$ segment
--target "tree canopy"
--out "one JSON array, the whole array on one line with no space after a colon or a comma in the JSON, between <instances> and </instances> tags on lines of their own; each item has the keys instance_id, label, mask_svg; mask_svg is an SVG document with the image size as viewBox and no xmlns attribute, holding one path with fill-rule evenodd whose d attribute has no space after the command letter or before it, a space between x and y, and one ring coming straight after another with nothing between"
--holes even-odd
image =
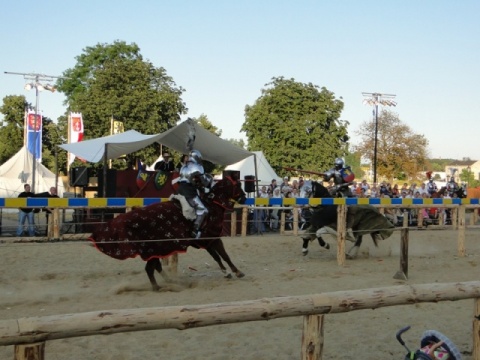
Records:
<instances>
[{"instance_id":1,"label":"tree canopy","mask_svg":"<svg viewBox=\"0 0 480 360\"><path fill-rule=\"evenodd\" d=\"M306 84L281 77L276 77L263 89L260 97L256 100L254 105L246 105L245 110L245 119L241 131L246 132L249 151L261 150L272 165L278 168L283 167L291 167L315 170L331 168L335 157L344 156L347 151L348 141L347 128L348 122L339 119L344 106L343 101L335 98L334 93L324 87L320 88L310 83ZM279 169L280 176L285 173Z\"/></svg>"},{"instance_id":2,"label":"tree canopy","mask_svg":"<svg viewBox=\"0 0 480 360\"><path fill-rule=\"evenodd\" d=\"M377 156L377 174L381 177L388 179L415 179L418 173L427 169L428 160L427 153L428 140L422 135L414 133L412 129L401 121L397 114L387 110L383 110L378 117ZM361 142L353 148L373 163L374 155L374 147L375 119L364 122L356 132L361 138Z\"/></svg>"},{"instance_id":3,"label":"tree canopy","mask_svg":"<svg viewBox=\"0 0 480 360\"><path fill-rule=\"evenodd\" d=\"M111 119L123 121L125 130L133 129L146 134L152 134L165 131L177 124L181 115L186 113L187 109L181 97L184 90L176 85L172 78L168 76L164 68L155 66L141 56L139 47L135 44L127 44L122 41L116 41L112 44L99 44L84 49L82 54L76 57L77 63L73 68L65 70L62 78L58 80L58 90L65 94L68 111L82 112L85 132L84 139L101 137L110 134ZM136 154L147 162L151 162L159 155L159 146L151 146ZM65 122L67 118L60 120Z\"/></svg>"},{"instance_id":4,"label":"tree canopy","mask_svg":"<svg viewBox=\"0 0 480 360\"><path fill-rule=\"evenodd\" d=\"M24 125L25 111L29 105L26 101L25 96L10 95L3 98L3 103L0 108L0 111L4 116L0 129L0 163L3 163L9 159L20 150L24 143Z\"/></svg>"}]
</instances>

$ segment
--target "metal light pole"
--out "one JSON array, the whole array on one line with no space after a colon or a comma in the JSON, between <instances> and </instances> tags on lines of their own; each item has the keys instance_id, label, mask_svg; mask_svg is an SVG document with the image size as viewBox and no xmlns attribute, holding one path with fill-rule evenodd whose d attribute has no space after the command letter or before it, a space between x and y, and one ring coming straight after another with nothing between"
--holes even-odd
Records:
<instances>
[{"instance_id":1,"label":"metal light pole","mask_svg":"<svg viewBox=\"0 0 480 360\"><path fill-rule=\"evenodd\" d=\"M389 106L395 106L398 104L393 100L396 95L390 94L375 93L371 93L363 92L362 95L367 98L363 102L365 104L375 106L375 119L374 142L373 170L373 178L374 176L373 182L376 183L377 181L377 161L378 139L378 105Z\"/></svg>"},{"instance_id":2,"label":"metal light pole","mask_svg":"<svg viewBox=\"0 0 480 360\"><path fill-rule=\"evenodd\" d=\"M51 82L61 77L55 76L51 76L42 74L34 73L26 73L8 72L4 72L5 74L20 75L24 77L24 79L28 81L25 85L25 89L28 90L35 88L35 92L36 100L35 104L34 125L34 142L33 151L32 178L31 191L35 192L36 175L37 151L36 146L39 133L40 129L37 132L37 123L39 115L39 92L43 90L48 90L53 92L57 89L52 85L48 84L44 84L44 82ZM44 128L41 125L40 128Z\"/></svg>"}]
</instances>

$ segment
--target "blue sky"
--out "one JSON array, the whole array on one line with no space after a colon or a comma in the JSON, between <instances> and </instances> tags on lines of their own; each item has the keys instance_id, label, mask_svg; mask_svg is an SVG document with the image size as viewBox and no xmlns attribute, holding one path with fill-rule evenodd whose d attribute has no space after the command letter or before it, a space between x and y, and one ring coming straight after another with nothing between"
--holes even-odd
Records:
<instances>
[{"instance_id":1,"label":"blue sky","mask_svg":"<svg viewBox=\"0 0 480 360\"><path fill-rule=\"evenodd\" d=\"M183 96L192 118L205 113L213 124L223 131L222 138L245 138L245 133L239 133L244 119L244 105L252 105L272 78L281 76L325 87L343 100L346 105L341 118L350 122L349 131L354 145L359 140L355 133L364 122L372 119L372 108L363 104L362 91L396 94L397 108L390 108L416 133L423 134L429 141L429 156L461 159L465 156L480 161L479 131L480 125L480 2L475 0L453 1L436 0L414 1L275 1L269 0L235 1L221 0L137 1L85 0L80 2L23 0L4 3L0 17L0 37L2 48L0 63L0 98L9 95L25 95L30 103L35 103L35 92L22 89L25 82L21 76L6 75L2 72L34 72L57 76L74 66L84 47L121 40L139 45L142 55L158 67L164 67L177 84L186 90ZM40 108L46 116L55 119L65 112L62 93L41 92Z\"/></svg>"}]
</instances>

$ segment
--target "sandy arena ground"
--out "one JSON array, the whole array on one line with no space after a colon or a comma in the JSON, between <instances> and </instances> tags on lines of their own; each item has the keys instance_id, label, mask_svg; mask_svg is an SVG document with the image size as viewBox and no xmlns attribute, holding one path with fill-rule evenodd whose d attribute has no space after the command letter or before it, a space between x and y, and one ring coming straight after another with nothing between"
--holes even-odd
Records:
<instances>
[{"instance_id":1,"label":"sandy arena ground","mask_svg":"<svg viewBox=\"0 0 480 360\"><path fill-rule=\"evenodd\" d=\"M366 240L357 259L348 261L345 267L337 266L335 239L327 238L333 248L325 250L312 242L308 256L302 256L300 237L273 235L224 238L226 248L235 264L247 275L243 279L225 279L206 251L191 249L179 258L178 274L172 284L167 284L158 276L159 283L166 286L159 292L152 292L144 268L145 263L139 259L119 261L100 253L87 242L73 242L14 244L10 243L0 244L0 320L27 317L116 309L199 304L257 299L268 297L311 294L335 291L400 285L480 280L480 229L466 230L467 257L457 257L457 232L452 230L411 230L410 235L409 279L405 281L395 280L393 276L399 268L400 231L383 241L378 249L374 248L370 239ZM299 359L302 333L302 317L216 326L185 330L162 330L126 333L104 336L94 336L48 341L46 347L46 358L50 360L122 359L196 359L225 360L265 359L286 360ZM395 339L396 331L407 324L413 327L403 338L411 349L417 348L423 330L434 329L448 336L458 347L466 360L471 360L473 299L458 301L357 311L325 316L325 336L324 359L402 359L406 351ZM0 347L0 359L13 359L13 346Z\"/></svg>"}]
</instances>

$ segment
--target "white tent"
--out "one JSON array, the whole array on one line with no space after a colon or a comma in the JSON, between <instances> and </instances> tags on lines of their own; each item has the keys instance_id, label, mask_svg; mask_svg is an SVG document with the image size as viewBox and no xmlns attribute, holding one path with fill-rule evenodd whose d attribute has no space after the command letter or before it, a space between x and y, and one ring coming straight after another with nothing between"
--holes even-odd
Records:
<instances>
[{"instance_id":1,"label":"white tent","mask_svg":"<svg viewBox=\"0 0 480 360\"><path fill-rule=\"evenodd\" d=\"M154 135L144 135L134 130L132 130L119 134L75 143L60 145L60 147L90 162L97 162L103 159L106 148L107 150L107 159L114 159L126 154L132 153L156 142L160 143L171 149L184 153L188 153L187 142L189 136L194 134L195 140L193 144L193 148L197 149L201 152L204 159L220 165L228 165L239 161L253 154L252 153L227 141L220 138L197 124L192 120L188 120L162 133Z\"/></svg>"},{"instance_id":2,"label":"white tent","mask_svg":"<svg viewBox=\"0 0 480 360\"><path fill-rule=\"evenodd\" d=\"M28 183L32 185L33 156L26 147L22 147L15 155L0 166L0 198L11 198L18 197L19 193L24 191L24 184ZM55 186L56 180L55 174L49 170L42 164L37 162L35 172L35 184L34 188L36 193L48 192L50 188ZM64 188L62 181L58 181L58 196L63 196Z\"/></svg>"},{"instance_id":3,"label":"white tent","mask_svg":"<svg viewBox=\"0 0 480 360\"><path fill-rule=\"evenodd\" d=\"M234 164L227 166L224 170L235 170L240 171L241 179L245 176L251 175L255 176L256 173L255 168L255 156L256 156L258 172L257 177L259 186L265 185L269 185L271 183L272 179L276 179L279 184L281 178L278 176L265 157L262 151L253 151L254 155L244 159Z\"/></svg>"}]
</instances>

